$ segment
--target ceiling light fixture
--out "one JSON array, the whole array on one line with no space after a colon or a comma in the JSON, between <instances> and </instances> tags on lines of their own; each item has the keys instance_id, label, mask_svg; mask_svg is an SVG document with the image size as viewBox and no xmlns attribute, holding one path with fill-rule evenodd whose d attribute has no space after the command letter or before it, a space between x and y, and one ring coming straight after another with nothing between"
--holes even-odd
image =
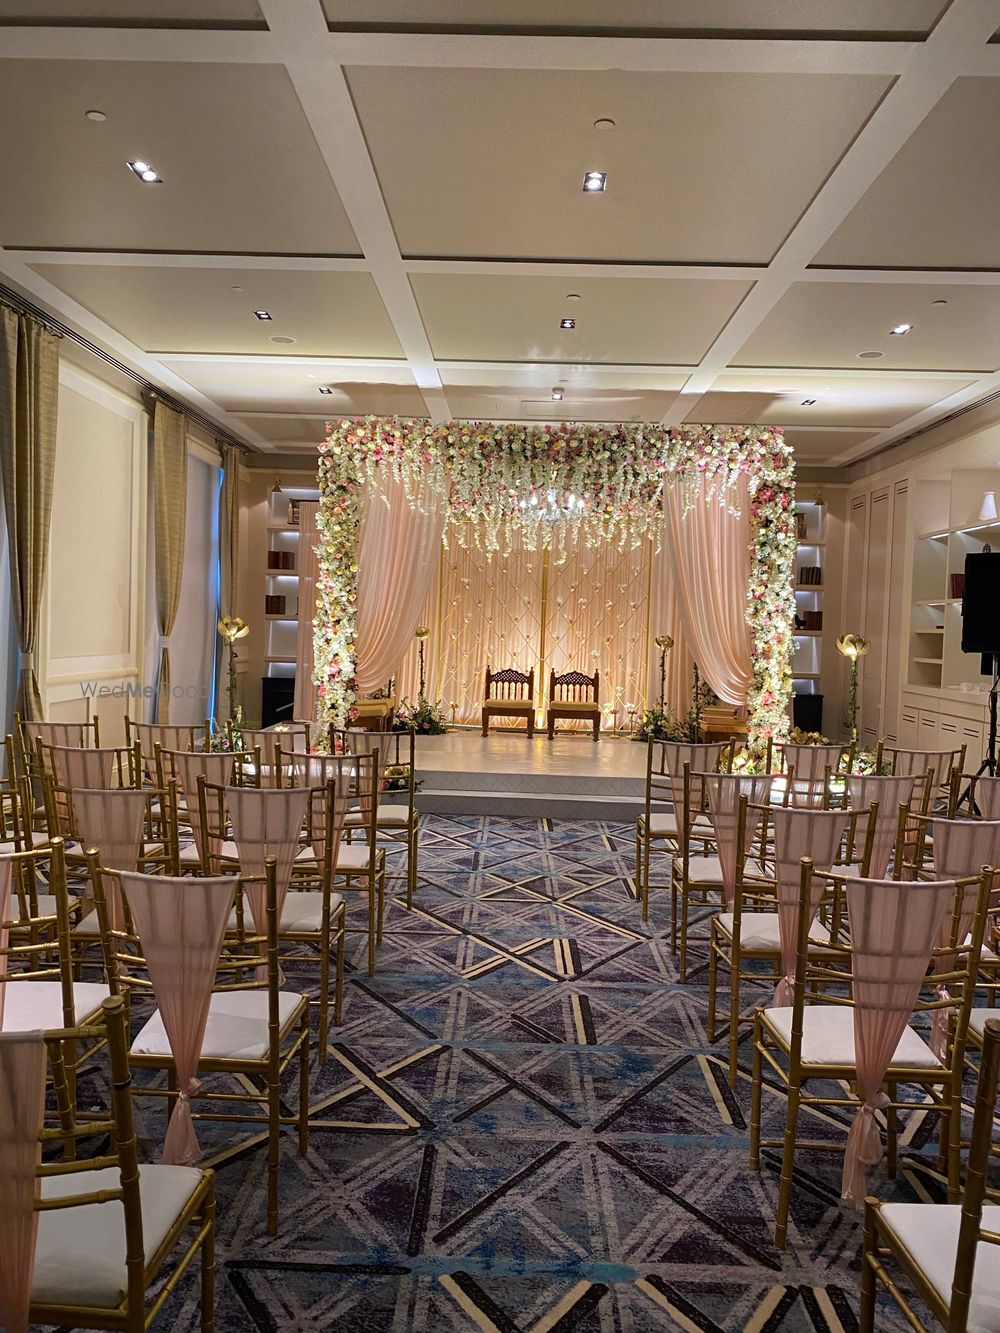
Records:
<instances>
[{"instance_id":1,"label":"ceiling light fixture","mask_svg":"<svg viewBox=\"0 0 1000 1333\"><path fill-rule=\"evenodd\" d=\"M271 494L274 495L283 493L280 478L277 474L271 489Z\"/></svg>"},{"instance_id":2,"label":"ceiling light fixture","mask_svg":"<svg viewBox=\"0 0 1000 1333\"><path fill-rule=\"evenodd\" d=\"M287 335L272 335L269 340L274 344L287 345L295 344L295 338Z\"/></svg>"},{"instance_id":3,"label":"ceiling light fixture","mask_svg":"<svg viewBox=\"0 0 1000 1333\"><path fill-rule=\"evenodd\" d=\"M335 392L331 386L319 386L319 392L322 394L329 395Z\"/></svg>"},{"instance_id":4,"label":"ceiling light fixture","mask_svg":"<svg viewBox=\"0 0 1000 1333\"><path fill-rule=\"evenodd\" d=\"M816 404L817 400L814 398L808 398L803 400L801 405L806 406L811 406Z\"/></svg>"},{"instance_id":5,"label":"ceiling light fixture","mask_svg":"<svg viewBox=\"0 0 1000 1333\"><path fill-rule=\"evenodd\" d=\"M947 300L943 298L939 298L932 301L931 304L933 306L944 306L948 304Z\"/></svg>"},{"instance_id":6,"label":"ceiling light fixture","mask_svg":"<svg viewBox=\"0 0 1000 1333\"><path fill-rule=\"evenodd\" d=\"M558 401L564 399L564 388L556 386L551 389L551 398Z\"/></svg>"},{"instance_id":7,"label":"ceiling light fixture","mask_svg":"<svg viewBox=\"0 0 1000 1333\"><path fill-rule=\"evenodd\" d=\"M910 323L901 323L890 329L890 334L894 336L905 336L914 326Z\"/></svg>"},{"instance_id":8,"label":"ceiling light fixture","mask_svg":"<svg viewBox=\"0 0 1000 1333\"><path fill-rule=\"evenodd\" d=\"M856 353L857 359L872 360L882 358L885 354L882 350L867 350Z\"/></svg>"},{"instance_id":9,"label":"ceiling light fixture","mask_svg":"<svg viewBox=\"0 0 1000 1333\"><path fill-rule=\"evenodd\" d=\"M597 118L593 123L593 127L600 131L606 131L614 129L616 123L613 119L605 117Z\"/></svg>"},{"instance_id":10,"label":"ceiling light fixture","mask_svg":"<svg viewBox=\"0 0 1000 1333\"><path fill-rule=\"evenodd\" d=\"M272 315L266 310L262 309L258 309L253 311L254 316L259 320L266 321L272 320Z\"/></svg>"},{"instance_id":11,"label":"ceiling light fixture","mask_svg":"<svg viewBox=\"0 0 1000 1333\"><path fill-rule=\"evenodd\" d=\"M85 118L90 121L99 123L107 121L107 115L103 111L96 109L92 109L85 112Z\"/></svg>"},{"instance_id":12,"label":"ceiling light fixture","mask_svg":"<svg viewBox=\"0 0 1000 1333\"><path fill-rule=\"evenodd\" d=\"M571 330L575 328L575 319L573 318L564 317L560 321L560 328L564 330Z\"/></svg>"},{"instance_id":13,"label":"ceiling light fixture","mask_svg":"<svg viewBox=\"0 0 1000 1333\"><path fill-rule=\"evenodd\" d=\"M607 173L600 171L588 171L585 175L582 188L584 192L605 192L607 183Z\"/></svg>"},{"instance_id":14,"label":"ceiling light fixture","mask_svg":"<svg viewBox=\"0 0 1000 1333\"><path fill-rule=\"evenodd\" d=\"M145 183L163 183L159 175L151 165L143 160L136 160L127 162L128 167L139 179Z\"/></svg>"},{"instance_id":15,"label":"ceiling light fixture","mask_svg":"<svg viewBox=\"0 0 1000 1333\"><path fill-rule=\"evenodd\" d=\"M566 295L565 299L568 301L580 301L582 298L581 294L572 292Z\"/></svg>"}]
</instances>

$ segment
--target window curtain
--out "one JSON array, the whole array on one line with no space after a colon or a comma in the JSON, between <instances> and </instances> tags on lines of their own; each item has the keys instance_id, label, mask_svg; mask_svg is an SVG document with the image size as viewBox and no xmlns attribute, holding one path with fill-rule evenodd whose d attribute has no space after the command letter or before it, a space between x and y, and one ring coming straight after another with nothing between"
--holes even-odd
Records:
<instances>
[{"instance_id":1,"label":"window curtain","mask_svg":"<svg viewBox=\"0 0 1000 1333\"><path fill-rule=\"evenodd\" d=\"M33 658L36 647L42 595L48 559L58 411L58 342L55 336L29 316L2 305L0 315L0 452L10 567L12 601L20 654L20 672L16 707L24 718L41 719L42 709Z\"/></svg>"},{"instance_id":2,"label":"window curtain","mask_svg":"<svg viewBox=\"0 0 1000 1333\"><path fill-rule=\"evenodd\" d=\"M157 399L154 408L153 443L153 491L155 515L155 581L159 636L159 666L154 699L154 721L169 722L170 687L171 679L168 641L174 626L180 597L183 572L187 489L187 459L184 416Z\"/></svg>"},{"instance_id":3,"label":"window curtain","mask_svg":"<svg viewBox=\"0 0 1000 1333\"><path fill-rule=\"evenodd\" d=\"M191 725L204 722L213 711L216 663L219 581L219 514L218 497L220 474L219 467L191 453L187 461L185 524L182 541L183 557L179 591L171 641L171 685L170 698L171 720L177 724Z\"/></svg>"},{"instance_id":4,"label":"window curtain","mask_svg":"<svg viewBox=\"0 0 1000 1333\"><path fill-rule=\"evenodd\" d=\"M400 483L387 476L368 496L359 545L357 617L357 689L362 695L382 686L396 674L409 647L432 586L440 556L444 517L443 500L428 487L412 507Z\"/></svg>"},{"instance_id":5,"label":"window curtain","mask_svg":"<svg viewBox=\"0 0 1000 1333\"><path fill-rule=\"evenodd\" d=\"M730 513L726 504L717 499L706 499L703 478L691 508L684 512L684 493L678 484L666 486L664 498L666 547L673 571L681 623L693 658L705 679L723 702L745 707L752 680L751 645L746 619L746 602L750 568L748 499L745 480L741 478L734 484L732 497L740 511L739 516Z\"/></svg>"},{"instance_id":6,"label":"window curtain","mask_svg":"<svg viewBox=\"0 0 1000 1333\"><path fill-rule=\"evenodd\" d=\"M239 472L242 452L236 445L222 446L222 479L218 501L219 565L219 616L233 616L239 614ZM228 655L220 649L217 662L215 695L217 700L223 699L228 683Z\"/></svg>"},{"instance_id":7,"label":"window curtain","mask_svg":"<svg viewBox=\"0 0 1000 1333\"><path fill-rule=\"evenodd\" d=\"M316 687L313 678L314 661L313 642L313 623L315 612L315 587L318 570L318 558L315 550L318 538L316 518L319 503L302 501L299 508L299 587L296 665L293 716L295 720L311 720L315 717Z\"/></svg>"}]
</instances>

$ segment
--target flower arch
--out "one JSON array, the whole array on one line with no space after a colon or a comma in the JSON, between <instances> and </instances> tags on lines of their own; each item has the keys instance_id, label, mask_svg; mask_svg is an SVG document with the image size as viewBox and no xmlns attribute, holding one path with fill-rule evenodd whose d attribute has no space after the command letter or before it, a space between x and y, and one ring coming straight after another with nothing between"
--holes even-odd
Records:
<instances>
[{"instance_id":1,"label":"flower arch","mask_svg":"<svg viewBox=\"0 0 1000 1333\"><path fill-rule=\"evenodd\" d=\"M319 447L318 573L314 641L318 723L344 725L354 697L358 556L363 490L387 469L415 506L428 486L447 496L445 534L473 540L487 552L508 553L515 537L563 555L574 540L593 546L612 541L624 549L651 538L659 545L664 486L682 485L688 506L705 499L731 505L733 483L744 475L749 495L751 566L746 598L754 677L747 705L751 745L786 734L794 612L792 577L795 548L793 455L779 428L755 426L696 426L672 428L639 424L537 426L370 417L337 420Z\"/></svg>"}]
</instances>

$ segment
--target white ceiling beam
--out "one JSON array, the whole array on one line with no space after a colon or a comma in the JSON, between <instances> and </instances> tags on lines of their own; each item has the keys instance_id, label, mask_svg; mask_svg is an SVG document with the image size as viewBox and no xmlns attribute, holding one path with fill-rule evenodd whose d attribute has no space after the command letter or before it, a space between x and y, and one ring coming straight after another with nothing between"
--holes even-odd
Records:
<instances>
[{"instance_id":1,"label":"white ceiling beam","mask_svg":"<svg viewBox=\"0 0 1000 1333\"><path fill-rule=\"evenodd\" d=\"M330 37L317 0L261 0L261 8L281 50L281 57L363 252L383 303L433 418L445 420L449 414L430 344L401 257L386 206L341 67L330 60L316 58L327 49Z\"/></svg>"},{"instance_id":2,"label":"white ceiling beam","mask_svg":"<svg viewBox=\"0 0 1000 1333\"><path fill-rule=\"evenodd\" d=\"M342 257L299 255L255 255L178 252L103 251L63 249L35 249L8 247L2 253L13 255L26 265L59 264L83 267L205 269L229 270L233 269L332 272L368 271L369 265L363 257Z\"/></svg>"},{"instance_id":3,"label":"white ceiling beam","mask_svg":"<svg viewBox=\"0 0 1000 1333\"><path fill-rule=\"evenodd\" d=\"M960 408L975 403L1000 389L1000 372L979 377L974 383L915 413L891 427L882 430L862 443L846 450L831 460L829 466L843 466L877 451L923 427L928 427Z\"/></svg>"},{"instance_id":4,"label":"white ceiling beam","mask_svg":"<svg viewBox=\"0 0 1000 1333\"><path fill-rule=\"evenodd\" d=\"M809 264L961 73L966 62L986 44L998 26L996 0L954 0L926 42L910 49L907 65L810 204L770 264L766 274L757 281L707 351L699 366L664 419L665 424L680 425L699 395L707 391L795 281L805 278Z\"/></svg>"},{"instance_id":5,"label":"white ceiling beam","mask_svg":"<svg viewBox=\"0 0 1000 1333\"><path fill-rule=\"evenodd\" d=\"M86 61L115 61L244 64L280 63L273 36L264 30L77 27L61 26L0 27L0 55L5 59Z\"/></svg>"}]
</instances>

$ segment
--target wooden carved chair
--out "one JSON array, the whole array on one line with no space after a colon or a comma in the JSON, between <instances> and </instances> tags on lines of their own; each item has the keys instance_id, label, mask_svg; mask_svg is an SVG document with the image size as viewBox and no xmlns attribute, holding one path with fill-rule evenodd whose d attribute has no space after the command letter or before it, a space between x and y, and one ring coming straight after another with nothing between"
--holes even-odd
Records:
<instances>
[{"instance_id":1,"label":"wooden carved chair","mask_svg":"<svg viewBox=\"0 0 1000 1333\"><path fill-rule=\"evenodd\" d=\"M556 721L569 719L591 721L593 728L593 738L595 742L599 740L601 714L599 700L599 672L595 671L592 677L577 671L570 671L558 676L553 669L550 675L549 697L546 720L548 737L553 740Z\"/></svg>"},{"instance_id":2,"label":"wooden carved chair","mask_svg":"<svg viewBox=\"0 0 1000 1333\"><path fill-rule=\"evenodd\" d=\"M500 716L525 718L527 725L527 734L530 739L534 734L534 668L526 674L513 668L506 668L494 673L488 664L486 668L484 695L482 710L482 734L487 737L491 719Z\"/></svg>"}]
</instances>

